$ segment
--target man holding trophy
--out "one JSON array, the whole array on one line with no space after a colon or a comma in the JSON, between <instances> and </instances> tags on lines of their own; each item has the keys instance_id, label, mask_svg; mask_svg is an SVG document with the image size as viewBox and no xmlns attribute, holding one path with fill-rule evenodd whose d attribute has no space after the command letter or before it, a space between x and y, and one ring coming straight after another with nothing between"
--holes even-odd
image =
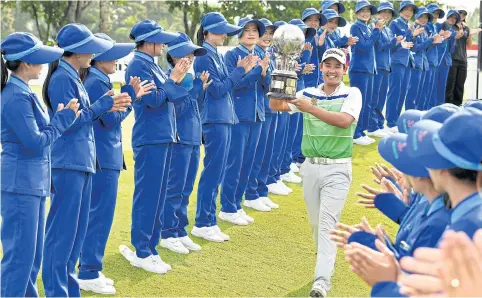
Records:
<instances>
[{"instance_id":1,"label":"man holding trophy","mask_svg":"<svg viewBox=\"0 0 482 298\"><path fill-rule=\"evenodd\" d=\"M346 64L346 56L341 49L333 48L326 51L323 55L321 69L324 83L316 88L312 87L296 92L296 80L293 75L297 60L304 44L304 36L301 30L291 25L284 25L277 30L273 38L273 44L275 59L275 71L273 71L270 92L270 107L275 111L302 112L304 117L302 152L307 158L301 167L300 172L303 177L303 185L304 197L315 242L317 246L317 262L315 272L315 280L310 295L314 297L325 297L330 288L330 280L333 273L336 254L336 245L330 239L329 231L334 228L340 218L349 190L352 179L352 166L351 161L353 145L353 136L362 105L361 93L358 88L345 86L342 80L347 69Z\"/></svg>"}]
</instances>

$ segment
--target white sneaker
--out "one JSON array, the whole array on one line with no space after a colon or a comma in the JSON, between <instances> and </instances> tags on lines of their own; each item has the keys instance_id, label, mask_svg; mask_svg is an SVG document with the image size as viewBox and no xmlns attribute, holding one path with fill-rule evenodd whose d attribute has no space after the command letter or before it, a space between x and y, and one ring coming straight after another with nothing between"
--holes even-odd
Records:
<instances>
[{"instance_id":1,"label":"white sneaker","mask_svg":"<svg viewBox=\"0 0 482 298\"><path fill-rule=\"evenodd\" d=\"M310 297L327 297L327 293L325 289L322 286L320 281L315 281L310 292Z\"/></svg>"},{"instance_id":2,"label":"white sneaker","mask_svg":"<svg viewBox=\"0 0 482 298\"><path fill-rule=\"evenodd\" d=\"M398 126L393 126L395 127L387 127L386 129L392 132L392 133L396 133L400 132L398 130Z\"/></svg>"},{"instance_id":3,"label":"white sneaker","mask_svg":"<svg viewBox=\"0 0 482 298\"><path fill-rule=\"evenodd\" d=\"M248 224L248 222L242 218L236 213L228 213L220 211L219 216L220 219L231 223L236 225L247 226Z\"/></svg>"},{"instance_id":4,"label":"white sneaker","mask_svg":"<svg viewBox=\"0 0 482 298\"><path fill-rule=\"evenodd\" d=\"M131 262L135 255L133 251L125 245L120 245L119 248L119 252L120 252L122 256L124 256L127 261Z\"/></svg>"},{"instance_id":5,"label":"white sneaker","mask_svg":"<svg viewBox=\"0 0 482 298\"><path fill-rule=\"evenodd\" d=\"M291 171L285 174L280 177L282 181L284 181L290 183L300 184L302 182L302 178L296 175L294 172Z\"/></svg>"},{"instance_id":6,"label":"white sneaker","mask_svg":"<svg viewBox=\"0 0 482 298\"><path fill-rule=\"evenodd\" d=\"M105 279L100 276L98 278L94 279L77 279L80 289L86 291L90 291L99 294L108 294L112 295L116 293L115 289L112 285L108 285L105 280Z\"/></svg>"},{"instance_id":7,"label":"white sneaker","mask_svg":"<svg viewBox=\"0 0 482 298\"><path fill-rule=\"evenodd\" d=\"M229 235L226 234L222 232L218 225L210 227L214 232L216 234L221 237L224 241L229 241L230 239Z\"/></svg>"},{"instance_id":8,"label":"white sneaker","mask_svg":"<svg viewBox=\"0 0 482 298\"><path fill-rule=\"evenodd\" d=\"M106 284L112 286L114 285L114 281L111 279L106 277L102 272L97 272L99 273L99 277L103 278L105 280Z\"/></svg>"},{"instance_id":9,"label":"white sneaker","mask_svg":"<svg viewBox=\"0 0 482 298\"><path fill-rule=\"evenodd\" d=\"M268 189L268 192L277 195L282 195L286 196L289 195L289 192L280 185L278 183L275 183L267 185Z\"/></svg>"},{"instance_id":10,"label":"white sneaker","mask_svg":"<svg viewBox=\"0 0 482 298\"><path fill-rule=\"evenodd\" d=\"M299 167L295 164L297 163L291 163L290 166L290 171L294 173L298 173L299 171Z\"/></svg>"},{"instance_id":11,"label":"white sneaker","mask_svg":"<svg viewBox=\"0 0 482 298\"><path fill-rule=\"evenodd\" d=\"M369 136L365 136L362 138L365 138L368 142L369 140L370 144L374 143L377 141L374 139L369 137Z\"/></svg>"},{"instance_id":12,"label":"white sneaker","mask_svg":"<svg viewBox=\"0 0 482 298\"><path fill-rule=\"evenodd\" d=\"M395 133L391 130L389 129L391 128L386 127L383 129L381 130L388 135L391 135Z\"/></svg>"},{"instance_id":13,"label":"white sneaker","mask_svg":"<svg viewBox=\"0 0 482 298\"><path fill-rule=\"evenodd\" d=\"M243 206L247 207L263 212L267 212L271 211L271 208L266 205L258 198L259 199L251 200L244 200ZM238 211L239 213L239 210Z\"/></svg>"},{"instance_id":14,"label":"white sneaker","mask_svg":"<svg viewBox=\"0 0 482 298\"><path fill-rule=\"evenodd\" d=\"M157 255L153 256L157 263L161 266L167 271L171 271L172 269L171 265L170 265L166 263L161 259L160 255Z\"/></svg>"},{"instance_id":15,"label":"white sneaker","mask_svg":"<svg viewBox=\"0 0 482 298\"><path fill-rule=\"evenodd\" d=\"M279 205L273 202L267 197L260 197L259 200L261 200L263 203L264 204L269 207L273 209L278 209L279 207Z\"/></svg>"},{"instance_id":16,"label":"white sneaker","mask_svg":"<svg viewBox=\"0 0 482 298\"><path fill-rule=\"evenodd\" d=\"M386 137L389 135L382 130L380 129L377 130L372 132L368 132L367 135L367 136L371 136L381 138Z\"/></svg>"},{"instance_id":17,"label":"white sneaker","mask_svg":"<svg viewBox=\"0 0 482 298\"><path fill-rule=\"evenodd\" d=\"M151 272L159 274L163 274L167 273L167 269L158 262L156 257L152 255L149 256L145 258L141 258L137 257L134 253L134 256L131 262L131 265L135 267L141 268L149 272Z\"/></svg>"},{"instance_id":18,"label":"white sneaker","mask_svg":"<svg viewBox=\"0 0 482 298\"><path fill-rule=\"evenodd\" d=\"M217 234L216 234L214 230L209 227L203 227L199 228L194 226L191 231L191 233L193 236L201 238L207 240L207 241L216 242L220 243L225 241Z\"/></svg>"},{"instance_id":19,"label":"white sneaker","mask_svg":"<svg viewBox=\"0 0 482 298\"><path fill-rule=\"evenodd\" d=\"M201 250L201 246L193 242L189 237L190 236L183 236L185 237L180 237L178 238L181 243L182 243L184 247L191 251L199 251Z\"/></svg>"},{"instance_id":20,"label":"white sneaker","mask_svg":"<svg viewBox=\"0 0 482 298\"><path fill-rule=\"evenodd\" d=\"M181 241L177 238L172 237L167 239L162 239L160 242L160 246L168 249L174 252L182 254L189 254L189 250L185 247L184 246Z\"/></svg>"},{"instance_id":21,"label":"white sneaker","mask_svg":"<svg viewBox=\"0 0 482 298\"><path fill-rule=\"evenodd\" d=\"M364 137L358 137L360 138L353 139L353 143L358 145L365 146L369 145L372 143Z\"/></svg>"},{"instance_id":22,"label":"white sneaker","mask_svg":"<svg viewBox=\"0 0 482 298\"><path fill-rule=\"evenodd\" d=\"M282 180L278 180L277 183L281 188L281 189L285 190L289 194L293 192L293 190L284 184Z\"/></svg>"},{"instance_id":23,"label":"white sneaker","mask_svg":"<svg viewBox=\"0 0 482 298\"><path fill-rule=\"evenodd\" d=\"M245 211L243 209L239 209L237 212L239 216L245 220L249 223L253 223L254 222L254 218L251 217L247 215Z\"/></svg>"}]
</instances>

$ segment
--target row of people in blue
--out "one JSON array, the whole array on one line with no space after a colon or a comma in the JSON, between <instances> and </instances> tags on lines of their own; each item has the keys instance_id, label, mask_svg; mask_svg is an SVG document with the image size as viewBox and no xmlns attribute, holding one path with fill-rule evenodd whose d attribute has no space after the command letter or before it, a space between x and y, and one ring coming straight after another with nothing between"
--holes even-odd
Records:
<instances>
[{"instance_id":1,"label":"row of people in blue","mask_svg":"<svg viewBox=\"0 0 482 298\"><path fill-rule=\"evenodd\" d=\"M482 201L476 185L477 174L482 170L482 145L479 140L482 135L481 125L482 117L482 104L480 100L474 100L466 103L463 108L450 104L442 104L425 112L410 110L402 114L398 122L399 133L384 138L378 145L378 150L381 156L395 168L381 176L382 191L373 193L372 205L395 223L400 225L394 242L380 228L374 229L365 223L357 226L338 225L339 230L332 231L332 239L345 249L345 256L356 274L372 287L371 295L377 297L406 297L407 293L402 291L400 284L401 276L417 272L401 271L399 264L405 257L413 257L415 250L425 247L437 248L446 230L463 232L472 237L477 230L482 228L481 213ZM393 183L396 190L389 191L383 188L383 183ZM413 267L407 262L407 268Z\"/></svg>"}]
</instances>

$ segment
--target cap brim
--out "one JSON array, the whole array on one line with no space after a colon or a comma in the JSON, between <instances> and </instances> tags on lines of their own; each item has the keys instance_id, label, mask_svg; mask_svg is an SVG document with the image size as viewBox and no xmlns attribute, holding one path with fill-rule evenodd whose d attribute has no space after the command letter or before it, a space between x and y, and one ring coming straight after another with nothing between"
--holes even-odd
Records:
<instances>
[{"instance_id":1,"label":"cap brim","mask_svg":"<svg viewBox=\"0 0 482 298\"><path fill-rule=\"evenodd\" d=\"M428 22L432 22L433 18L433 15L429 12L425 12L421 14L416 17L416 19L417 19L423 16L423 15L427 15L428 17Z\"/></svg>"},{"instance_id":2,"label":"cap brim","mask_svg":"<svg viewBox=\"0 0 482 298\"><path fill-rule=\"evenodd\" d=\"M208 30L206 31L216 34L226 34L229 36L233 36L237 34L241 31L243 30L243 28L238 26L227 23L228 24L221 25Z\"/></svg>"},{"instance_id":3,"label":"cap brim","mask_svg":"<svg viewBox=\"0 0 482 298\"><path fill-rule=\"evenodd\" d=\"M278 26L273 25L269 25L264 27L267 29L265 30L269 29L273 29L275 32L277 28L278 30Z\"/></svg>"},{"instance_id":4,"label":"cap brim","mask_svg":"<svg viewBox=\"0 0 482 298\"><path fill-rule=\"evenodd\" d=\"M416 5L412 4L409 4L400 9L400 12L407 7L411 6L414 10L414 15L416 15L418 11L418 7Z\"/></svg>"},{"instance_id":5,"label":"cap brim","mask_svg":"<svg viewBox=\"0 0 482 298\"><path fill-rule=\"evenodd\" d=\"M407 110L400 116L397 122L398 132L401 133L408 134L409 129L417 122L421 120L424 114L425 116L426 112L427 111L411 110ZM409 113L412 114L408 116L404 116L404 113ZM420 118L416 119L417 115Z\"/></svg>"},{"instance_id":6,"label":"cap brim","mask_svg":"<svg viewBox=\"0 0 482 298\"><path fill-rule=\"evenodd\" d=\"M436 12L437 10L439 13L439 18L444 18L445 16L445 11L439 8L436 9L432 11L434 12L431 12L432 14Z\"/></svg>"},{"instance_id":7,"label":"cap brim","mask_svg":"<svg viewBox=\"0 0 482 298\"><path fill-rule=\"evenodd\" d=\"M207 50L204 48L194 45L186 45L175 49L171 51L168 50L169 55L176 58L181 58L187 56L192 53L196 56L202 56L206 54L207 54Z\"/></svg>"},{"instance_id":8,"label":"cap brim","mask_svg":"<svg viewBox=\"0 0 482 298\"><path fill-rule=\"evenodd\" d=\"M417 160L409 155L406 148L402 148L404 149L399 151L395 144L390 137L387 137L378 143L378 150L383 159L384 159L391 164L398 170L404 174L416 177L429 177L429 174L425 167L421 166L417 161Z\"/></svg>"},{"instance_id":9,"label":"cap brim","mask_svg":"<svg viewBox=\"0 0 482 298\"><path fill-rule=\"evenodd\" d=\"M340 57L336 55L330 55L328 56L320 62L322 63L330 58L336 59L336 60L344 65L346 65L346 59L345 61L341 61L344 60Z\"/></svg>"},{"instance_id":10,"label":"cap brim","mask_svg":"<svg viewBox=\"0 0 482 298\"><path fill-rule=\"evenodd\" d=\"M94 56L92 60L101 61L114 61L124 57L128 55L134 49L135 45L134 43L116 43L111 49L103 53Z\"/></svg>"},{"instance_id":11,"label":"cap brim","mask_svg":"<svg viewBox=\"0 0 482 298\"><path fill-rule=\"evenodd\" d=\"M387 7L383 8L379 8L377 9L377 13L379 13L385 10L390 10L392 12L392 16L393 18L398 17L398 14L393 8Z\"/></svg>"},{"instance_id":12,"label":"cap brim","mask_svg":"<svg viewBox=\"0 0 482 298\"><path fill-rule=\"evenodd\" d=\"M373 5L369 4L371 5L365 5L361 7L357 10L354 12L356 13L360 11L362 9L366 7L369 7L372 15L375 15L377 12L377 7Z\"/></svg>"},{"instance_id":13,"label":"cap brim","mask_svg":"<svg viewBox=\"0 0 482 298\"><path fill-rule=\"evenodd\" d=\"M64 50L60 48L52 47L44 45L42 45L39 50L36 51L32 53L21 58L20 60L31 64L43 64L50 63L54 61L59 60L64 52Z\"/></svg>"},{"instance_id":14,"label":"cap brim","mask_svg":"<svg viewBox=\"0 0 482 298\"><path fill-rule=\"evenodd\" d=\"M335 17L332 18L328 19L327 18L327 23L330 19L331 20L335 18L338 18L338 27L342 27L346 26L347 22L346 21L343 17L339 16Z\"/></svg>"},{"instance_id":15,"label":"cap brim","mask_svg":"<svg viewBox=\"0 0 482 298\"><path fill-rule=\"evenodd\" d=\"M166 44L172 41L180 36L180 34L179 33L164 31L162 31L158 33L143 40L145 41L153 43L162 44Z\"/></svg>"},{"instance_id":16,"label":"cap brim","mask_svg":"<svg viewBox=\"0 0 482 298\"><path fill-rule=\"evenodd\" d=\"M437 133L442 126L442 124L431 120L421 120L410 129L407 140L408 153L413 158L415 162L429 169L449 169L457 166L447 160L441 155L438 152L435 147L433 140L434 135Z\"/></svg>"},{"instance_id":17,"label":"cap brim","mask_svg":"<svg viewBox=\"0 0 482 298\"><path fill-rule=\"evenodd\" d=\"M114 46L114 43L110 41L100 38L93 36L95 37L85 44L70 50L68 51L73 53L82 54L96 54L105 52L110 49Z\"/></svg>"},{"instance_id":18,"label":"cap brim","mask_svg":"<svg viewBox=\"0 0 482 298\"><path fill-rule=\"evenodd\" d=\"M256 24L258 28L259 34L260 37L264 35L265 30L265 26L261 21L257 20L250 20L244 25L243 29L244 31L244 27L249 24ZM240 31L239 33L241 33Z\"/></svg>"},{"instance_id":19,"label":"cap brim","mask_svg":"<svg viewBox=\"0 0 482 298\"><path fill-rule=\"evenodd\" d=\"M338 13L341 14L345 12L346 10L344 4L341 2L339 2L335 4L339 5L338 6L338 11L339 9Z\"/></svg>"}]
</instances>

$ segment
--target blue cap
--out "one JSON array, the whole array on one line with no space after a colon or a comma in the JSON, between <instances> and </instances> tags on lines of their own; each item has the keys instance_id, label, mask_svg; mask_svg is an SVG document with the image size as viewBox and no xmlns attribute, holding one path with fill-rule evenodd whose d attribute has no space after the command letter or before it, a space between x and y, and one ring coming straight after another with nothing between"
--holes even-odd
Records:
<instances>
[{"instance_id":1,"label":"blue cap","mask_svg":"<svg viewBox=\"0 0 482 298\"><path fill-rule=\"evenodd\" d=\"M275 30L279 27L275 25L271 22L271 21L265 18L262 18L258 20L261 21L265 27L265 29L272 28L274 30Z\"/></svg>"},{"instance_id":2,"label":"blue cap","mask_svg":"<svg viewBox=\"0 0 482 298\"><path fill-rule=\"evenodd\" d=\"M241 18L238 22L238 26L242 28L242 30L238 33L238 37L241 37L244 31L244 28L249 24L255 24L258 28L259 37L263 36L265 31L265 27L263 23L259 20L250 18L251 17L243 17L245 18Z\"/></svg>"},{"instance_id":3,"label":"blue cap","mask_svg":"<svg viewBox=\"0 0 482 298\"><path fill-rule=\"evenodd\" d=\"M311 7L312 8L307 8L303 11L301 20L304 21L309 17L313 15L315 15L319 16L320 20L320 26L324 26L326 23L327 22L326 17L315 8Z\"/></svg>"},{"instance_id":4,"label":"blue cap","mask_svg":"<svg viewBox=\"0 0 482 298\"><path fill-rule=\"evenodd\" d=\"M461 18L461 17L458 11L456 10L452 10L454 9L450 10L449 10L446 16L446 20L447 19L452 16L455 15L457 16L457 22L460 22Z\"/></svg>"},{"instance_id":5,"label":"blue cap","mask_svg":"<svg viewBox=\"0 0 482 298\"><path fill-rule=\"evenodd\" d=\"M222 14L217 12L210 12L205 14L201 20L201 25L203 26L203 30L216 34L227 34L228 36L232 36L237 34L244 28L234 25L228 23L228 22Z\"/></svg>"},{"instance_id":6,"label":"blue cap","mask_svg":"<svg viewBox=\"0 0 482 298\"><path fill-rule=\"evenodd\" d=\"M113 40L107 35L103 33L96 33L95 36L102 39L107 40L115 44L114 45L111 49L110 49L102 53L95 55L92 59L92 60L101 61L113 61L117 60L126 56L134 49L135 45L134 43L117 43Z\"/></svg>"},{"instance_id":7,"label":"blue cap","mask_svg":"<svg viewBox=\"0 0 482 298\"><path fill-rule=\"evenodd\" d=\"M457 167L474 170L482 171L482 111L470 107L461 110L447 119L443 125L434 121L428 120L423 120L414 125L409 132L408 146L410 154L417 159L417 162L430 169L448 169Z\"/></svg>"},{"instance_id":8,"label":"blue cap","mask_svg":"<svg viewBox=\"0 0 482 298\"><path fill-rule=\"evenodd\" d=\"M417 19L421 17L425 14L428 16L428 22L432 22L433 18L432 12L431 14L426 7L422 6L420 7L419 7L415 17Z\"/></svg>"},{"instance_id":9,"label":"blue cap","mask_svg":"<svg viewBox=\"0 0 482 298\"><path fill-rule=\"evenodd\" d=\"M102 53L110 49L114 46L113 42L95 36L85 25L81 24L71 23L73 24L68 24L61 28L56 37L59 46L65 51L71 52L79 54L93 54Z\"/></svg>"},{"instance_id":10,"label":"blue cap","mask_svg":"<svg viewBox=\"0 0 482 298\"><path fill-rule=\"evenodd\" d=\"M347 241L348 243L349 244L353 242L359 243L376 251L378 251L377 246L376 248L375 241L378 239L376 235L369 233L365 231L358 231L351 234Z\"/></svg>"},{"instance_id":11,"label":"blue cap","mask_svg":"<svg viewBox=\"0 0 482 298\"><path fill-rule=\"evenodd\" d=\"M306 26L304 22L300 19L294 19L290 21L289 20L289 24L295 25L302 29L305 34L305 39L309 40L310 39L314 37L316 33L316 30L313 28Z\"/></svg>"},{"instance_id":12,"label":"blue cap","mask_svg":"<svg viewBox=\"0 0 482 298\"><path fill-rule=\"evenodd\" d=\"M454 114L460 110L460 107L457 106L453 104L448 103L444 103L444 104L434 107L427 111L422 115L421 120L432 120L440 123L444 123L446 119L447 119Z\"/></svg>"},{"instance_id":13,"label":"blue cap","mask_svg":"<svg viewBox=\"0 0 482 298\"><path fill-rule=\"evenodd\" d=\"M159 44L166 44L170 42L176 38L179 37L179 33L165 31L159 24L152 20L144 20L134 25L134 26L131 30L130 34L134 39L136 43L142 41L144 41Z\"/></svg>"},{"instance_id":14,"label":"blue cap","mask_svg":"<svg viewBox=\"0 0 482 298\"><path fill-rule=\"evenodd\" d=\"M339 19L338 23L338 27L344 27L347 23L345 19L338 14L335 10L331 9L325 9L327 10L323 10L322 14L326 17L327 21L329 21L335 18L337 18Z\"/></svg>"},{"instance_id":15,"label":"blue cap","mask_svg":"<svg viewBox=\"0 0 482 298\"><path fill-rule=\"evenodd\" d=\"M338 7L338 12L339 14L343 14L345 11L345 7L343 3L338 0L323 0L321 3L321 11L323 12L328 9L330 9L331 6L336 4Z\"/></svg>"},{"instance_id":16,"label":"blue cap","mask_svg":"<svg viewBox=\"0 0 482 298\"><path fill-rule=\"evenodd\" d=\"M439 7L437 3L432 3L428 5L427 8L433 15L435 11L438 11L439 13L439 18L443 18L445 15L445 11Z\"/></svg>"},{"instance_id":17,"label":"blue cap","mask_svg":"<svg viewBox=\"0 0 482 298\"><path fill-rule=\"evenodd\" d=\"M398 14L394 9L393 4L390 2L381 2L377 10L378 14L379 13L384 10L390 10L392 13L392 17L397 17L398 15Z\"/></svg>"},{"instance_id":18,"label":"blue cap","mask_svg":"<svg viewBox=\"0 0 482 298\"><path fill-rule=\"evenodd\" d=\"M401 133L407 134L409 129L417 122L418 122L425 113L425 112L417 110L406 110L405 112L401 114L397 121L398 132Z\"/></svg>"},{"instance_id":19,"label":"blue cap","mask_svg":"<svg viewBox=\"0 0 482 298\"><path fill-rule=\"evenodd\" d=\"M414 14L416 14L418 10L418 8L414 3L413 1L409 0L406 0L402 1L400 5L399 12L400 12L404 9L409 6L412 6L414 10Z\"/></svg>"},{"instance_id":20,"label":"blue cap","mask_svg":"<svg viewBox=\"0 0 482 298\"><path fill-rule=\"evenodd\" d=\"M179 32L180 36L174 40L168 43L168 54L173 57L177 58L181 58L186 56L192 53L196 56L203 56L208 52L205 48L195 45L187 34Z\"/></svg>"},{"instance_id":21,"label":"blue cap","mask_svg":"<svg viewBox=\"0 0 482 298\"><path fill-rule=\"evenodd\" d=\"M44 45L37 37L30 33L22 32L16 32L8 35L2 42L0 47L6 61L12 61L18 60L32 64L43 64L52 62L59 59L62 55L64 51L63 49Z\"/></svg>"},{"instance_id":22,"label":"blue cap","mask_svg":"<svg viewBox=\"0 0 482 298\"><path fill-rule=\"evenodd\" d=\"M278 28L282 26L282 25L286 25L288 23L284 21L276 21L274 24L274 26L277 26Z\"/></svg>"},{"instance_id":23,"label":"blue cap","mask_svg":"<svg viewBox=\"0 0 482 298\"><path fill-rule=\"evenodd\" d=\"M405 174L416 177L429 177L429 173L427 169L423 166L418 163L416 159L412 157L408 154L407 141L407 134L396 133L392 135L384 138L379 142L378 146L378 150L381 156L388 162L393 165L396 169Z\"/></svg>"},{"instance_id":24,"label":"blue cap","mask_svg":"<svg viewBox=\"0 0 482 298\"><path fill-rule=\"evenodd\" d=\"M463 106L464 108L468 107L472 107L477 109L482 110L482 100L478 99L470 99L472 100L468 100Z\"/></svg>"},{"instance_id":25,"label":"blue cap","mask_svg":"<svg viewBox=\"0 0 482 298\"><path fill-rule=\"evenodd\" d=\"M370 4L370 2L366 0L361 0L357 2L355 6L355 13L358 13L362 8L369 7L371 12L371 15L375 15L377 12L377 7L374 5Z\"/></svg>"}]
</instances>

